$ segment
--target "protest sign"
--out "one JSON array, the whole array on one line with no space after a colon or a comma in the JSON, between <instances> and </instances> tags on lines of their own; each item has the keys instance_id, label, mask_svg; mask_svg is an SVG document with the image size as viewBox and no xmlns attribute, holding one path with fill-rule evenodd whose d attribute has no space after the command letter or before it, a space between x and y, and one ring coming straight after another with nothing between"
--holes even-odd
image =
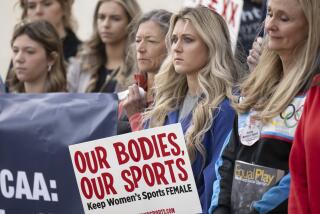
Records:
<instances>
[{"instance_id":1,"label":"protest sign","mask_svg":"<svg viewBox=\"0 0 320 214\"><path fill-rule=\"evenodd\" d=\"M202 213L201 207L186 147L183 133L180 123L167 126L149 129L140 131L79 144L69 146L70 153L77 182L85 213L90 214L107 213L111 214L144 213L182 213L187 214Z\"/></svg>"},{"instance_id":2,"label":"protest sign","mask_svg":"<svg viewBox=\"0 0 320 214\"><path fill-rule=\"evenodd\" d=\"M228 26L232 43L233 50L235 47L240 27L241 18L241 14L243 9L243 5L244 1L242 0L185 0L184 5L185 6L190 7L194 7L198 5L202 5L214 10L222 16L225 20Z\"/></svg>"},{"instance_id":3,"label":"protest sign","mask_svg":"<svg viewBox=\"0 0 320 214\"><path fill-rule=\"evenodd\" d=\"M116 96L111 94L52 94L1 94L0 99L0 214L19 214L23 213L32 214L84 214L78 191L76 180L74 176L68 148L68 145L115 135L117 130L117 110L118 104Z\"/></svg>"}]
</instances>

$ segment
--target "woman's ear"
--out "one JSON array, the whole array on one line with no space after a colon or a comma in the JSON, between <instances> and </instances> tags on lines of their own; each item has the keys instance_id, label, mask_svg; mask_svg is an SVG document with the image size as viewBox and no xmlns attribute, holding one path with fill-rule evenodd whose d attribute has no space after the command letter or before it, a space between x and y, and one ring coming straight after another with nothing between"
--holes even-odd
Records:
<instances>
[{"instance_id":1,"label":"woman's ear","mask_svg":"<svg viewBox=\"0 0 320 214\"><path fill-rule=\"evenodd\" d=\"M54 52L51 52L48 58L48 66L53 66L56 62L58 58L58 56L57 52L53 51Z\"/></svg>"},{"instance_id":2,"label":"woman's ear","mask_svg":"<svg viewBox=\"0 0 320 214\"><path fill-rule=\"evenodd\" d=\"M52 67L56 62L58 58L58 56L57 52L53 52L55 51L51 52L49 56L48 57L48 72L49 72L51 71Z\"/></svg>"}]
</instances>

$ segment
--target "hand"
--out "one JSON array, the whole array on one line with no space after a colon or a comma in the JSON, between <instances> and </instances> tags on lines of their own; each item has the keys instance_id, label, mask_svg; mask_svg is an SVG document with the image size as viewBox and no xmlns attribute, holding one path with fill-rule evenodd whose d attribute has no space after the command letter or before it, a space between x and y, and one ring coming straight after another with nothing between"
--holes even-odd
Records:
<instances>
[{"instance_id":1,"label":"hand","mask_svg":"<svg viewBox=\"0 0 320 214\"><path fill-rule=\"evenodd\" d=\"M258 37L254 42L252 48L249 52L249 56L247 58L247 62L249 67L249 71L252 72L257 65L259 61L259 59L262 53L262 45L263 41L262 37Z\"/></svg>"},{"instance_id":2,"label":"hand","mask_svg":"<svg viewBox=\"0 0 320 214\"><path fill-rule=\"evenodd\" d=\"M146 107L146 96L141 96L139 91L139 87L135 84L133 85L128 87L128 91L129 91L127 98L124 100L123 104L123 108L126 110L128 118L135 114L139 112L143 112Z\"/></svg>"}]
</instances>

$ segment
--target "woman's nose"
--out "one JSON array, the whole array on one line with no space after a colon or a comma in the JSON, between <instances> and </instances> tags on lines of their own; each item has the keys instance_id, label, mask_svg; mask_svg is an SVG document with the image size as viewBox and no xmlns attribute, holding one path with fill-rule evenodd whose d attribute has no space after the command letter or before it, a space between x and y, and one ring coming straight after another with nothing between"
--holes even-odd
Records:
<instances>
[{"instance_id":1,"label":"woman's nose","mask_svg":"<svg viewBox=\"0 0 320 214\"><path fill-rule=\"evenodd\" d=\"M275 31L277 28L276 19L275 21L274 17L267 17L265 23L265 29L267 32L270 31Z\"/></svg>"},{"instance_id":2,"label":"woman's nose","mask_svg":"<svg viewBox=\"0 0 320 214\"><path fill-rule=\"evenodd\" d=\"M182 50L182 44L180 39L179 39L174 43L172 45L172 50L175 52L181 52Z\"/></svg>"},{"instance_id":3,"label":"woman's nose","mask_svg":"<svg viewBox=\"0 0 320 214\"><path fill-rule=\"evenodd\" d=\"M13 57L13 61L19 63L23 63L25 60L23 56L23 53L20 51L16 53Z\"/></svg>"},{"instance_id":4,"label":"woman's nose","mask_svg":"<svg viewBox=\"0 0 320 214\"><path fill-rule=\"evenodd\" d=\"M145 43L142 39L137 45L137 51L141 53L146 51L145 44Z\"/></svg>"}]
</instances>

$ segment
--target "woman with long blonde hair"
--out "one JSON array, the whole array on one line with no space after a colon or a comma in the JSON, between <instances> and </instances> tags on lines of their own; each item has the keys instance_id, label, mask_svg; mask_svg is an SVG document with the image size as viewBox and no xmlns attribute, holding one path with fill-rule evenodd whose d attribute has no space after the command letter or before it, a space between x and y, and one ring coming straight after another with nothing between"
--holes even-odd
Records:
<instances>
[{"instance_id":1,"label":"woman with long blonde hair","mask_svg":"<svg viewBox=\"0 0 320 214\"><path fill-rule=\"evenodd\" d=\"M256 67L240 87L241 95L239 102L234 104L238 114L238 119L235 124L232 134L219 162L218 171L220 179L216 181L211 207L212 213L228 213L232 212L247 213L255 212L264 213L287 213L290 178L288 161L295 130L303 109L306 90L309 86L314 75L314 67L320 44L319 11L319 0L268 0L268 15L265 21L265 30L267 34L264 43L262 54ZM257 170L267 172L262 176L250 178L244 172Z\"/></svg>"},{"instance_id":2,"label":"woman with long blonde hair","mask_svg":"<svg viewBox=\"0 0 320 214\"><path fill-rule=\"evenodd\" d=\"M159 72L154 79L154 92L155 94L154 103L143 115L144 122L149 127L155 127L180 122L183 129L195 179L202 206L203 212L207 212L211 199L213 182L216 178L214 171L214 164L219 155L224 141L231 129L234 117L234 112L229 103L229 99L232 98L232 87L238 77L237 69L234 60L230 44L229 32L226 24L222 17L214 11L204 7L198 7L194 8L185 8L171 18L170 27L166 39L168 50L168 56L161 67Z\"/></svg>"},{"instance_id":3,"label":"woman with long blonde hair","mask_svg":"<svg viewBox=\"0 0 320 214\"><path fill-rule=\"evenodd\" d=\"M70 92L111 92L120 91L126 89L129 85L133 83L132 73L134 58L130 53L129 46L133 41L130 37L130 33L136 20L140 15L141 11L139 6L136 0L99 0L94 12L93 29L93 34L90 40L84 44L79 53L77 59L73 60L68 70L68 88Z\"/></svg>"}]
</instances>

